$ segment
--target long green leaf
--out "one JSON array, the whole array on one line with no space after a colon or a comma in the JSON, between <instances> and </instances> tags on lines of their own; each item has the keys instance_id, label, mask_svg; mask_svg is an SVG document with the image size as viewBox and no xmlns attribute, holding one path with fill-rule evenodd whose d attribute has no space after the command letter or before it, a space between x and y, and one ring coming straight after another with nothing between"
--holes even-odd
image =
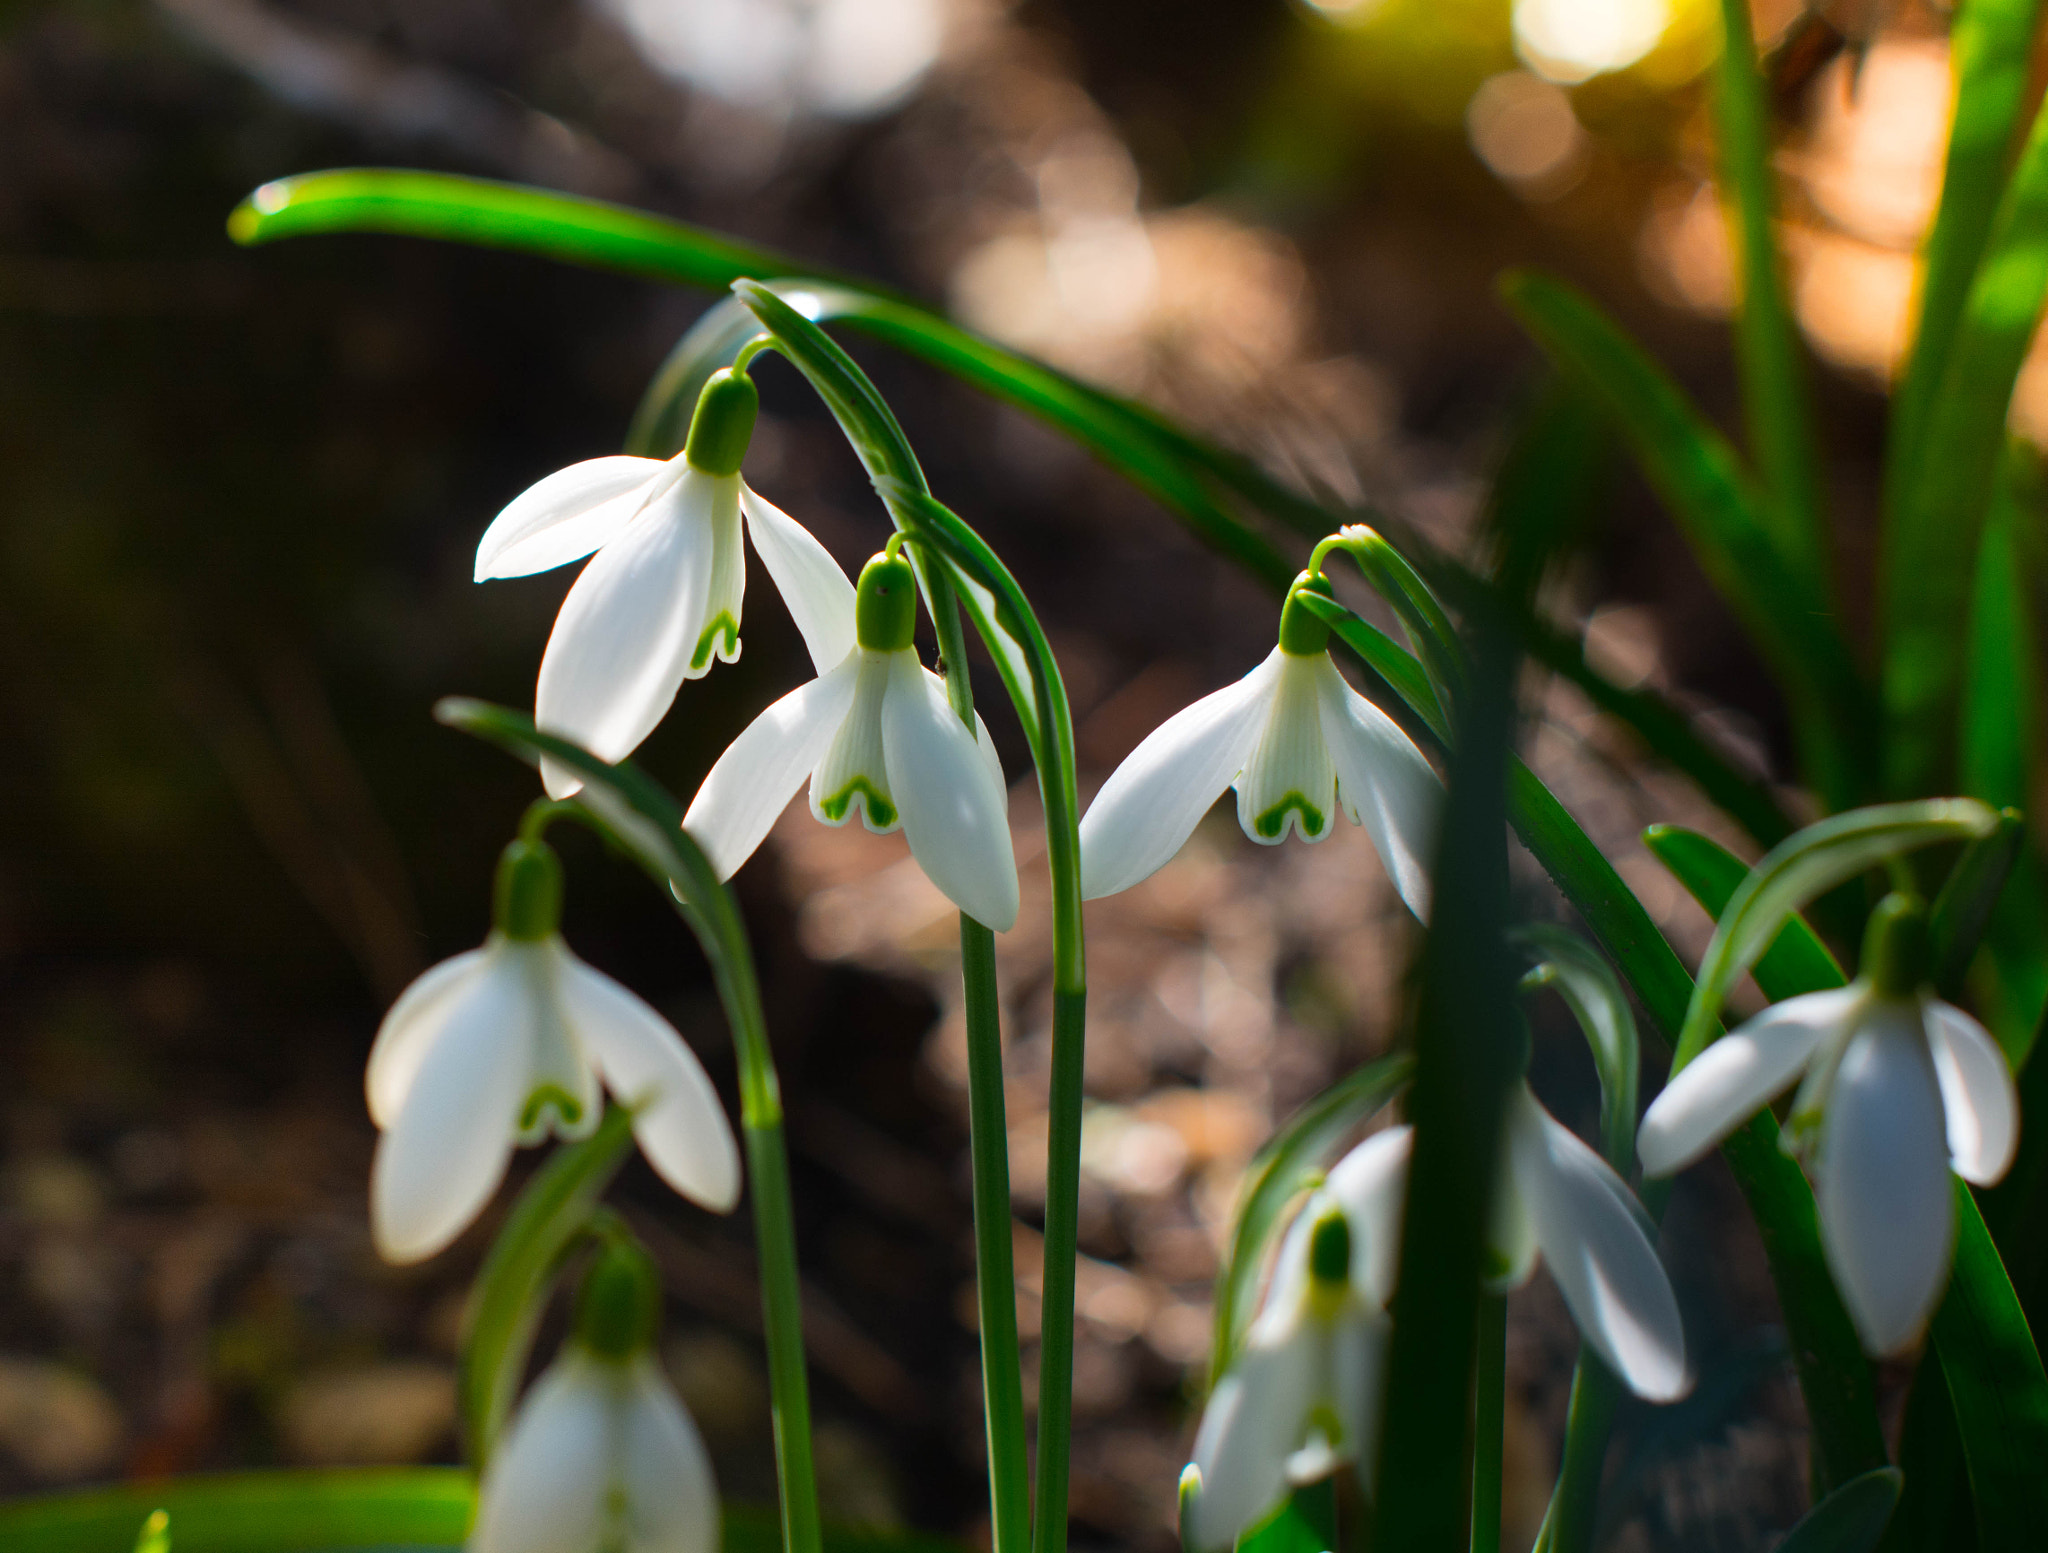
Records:
<instances>
[{"instance_id":1,"label":"long green leaf","mask_svg":"<svg viewBox=\"0 0 2048 1553\"><path fill-rule=\"evenodd\" d=\"M1904 1476L1895 1468L1877 1468L1838 1487L1808 1513L1778 1546L1777 1553L1872 1553L1882 1539L1900 1499Z\"/></svg>"},{"instance_id":2,"label":"long green leaf","mask_svg":"<svg viewBox=\"0 0 2048 1553\"><path fill-rule=\"evenodd\" d=\"M1936 792L1949 781L1967 636L1956 627L1968 614L1980 535L1994 497L2010 399L2048 293L2048 111L2037 114L1999 208L1938 383L1925 409L1924 432L1911 447L1911 470L1897 506L1888 513L1880 558L1880 613L1888 780L1895 795Z\"/></svg>"},{"instance_id":3,"label":"long green leaf","mask_svg":"<svg viewBox=\"0 0 2048 1553\"><path fill-rule=\"evenodd\" d=\"M1723 1001L1736 981L1770 945L1792 914L1816 897L1880 863L1914 849L1945 841L1975 841L1997 828L1998 817L1984 805L1972 799L1933 799L1856 810L1826 819L1797 833L1762 858L1732 895L1705 954L1673 1059L1674 1073L1692 1060L1713 1036Z\"/></svg>"},{"instance_id":4,"label":"long green leaf","mask_svg":"<svg viewBox=\"0 0 2048 1553\"><path fill-rule=\"evenodd\" d=\"M1321 1174L1335 1145L1385 1105L1412 1074L1412 1058L1396 1052L1358 1068L1303 1107L1266 1143L1247 1166L1228 1251L1217 1275L1214 1299L1214 1339L1210 1374L1217 1378L1229 1367L1249 1323L1266 1252L1287 1205Z\"/></svg>"},{"instance_id":5,"label":"long green leaf","mask_svg":"<svg viewBox=\"0 0 2048 1553\"><path fill-rule=\"evenodd\" d=\"M1750 446L1766 490L1761 512L1780 559L1817 607L1829 600L1828 542L1819 475L1819 454L1809 400L1804 357L1787 302L1775 216L1770 109L1751 30L1749 0L1722 0L1723 46L1715 74L1715 101L1721 177L1732 248L1741 262L1735 339Z\"/></svg>"},{"instance_id":6,"label":"long green leaf","mask_svg":"<svg viewBox=\"0 0 2048 1553\"><path fill-rule=\"evenodd\" d=\"M631 1112L615 1105L592 1136L558 1151L527 1185L492 1246L472 1288L464 1316L459 1387L460 1407L471 1466L480 1472L487 1463L520 1387L549 1289L633 1144Z\"/></svg>"},{"instance_id":7,"label":"long green leaf","mask_svg":"<svg viewBox=\"0 0 2048 1553\"><path fill-rule=\"evenodd\" d=\"M1750 866L1709 838L1681 827L1660 824L1647 827L1642 838L1645 846L1699 902L1718 901L1709 911L1717 916L1748 874ZM1775 986L1808 985L1840 985L1847 980L1835 956L1795 911L1751 968L1758 984L1768 992Z\"/></svg>"},{"instance_id":8,"label":"long green leaf","mask_svg":"<svg viewBox=\"0 0 2048 1553\"><path fill-rule=\"evenodd\" d=\"M1519 271L1499 283L1504 301L1554 365L1602 406L1678 524L1701 567L1764 657L1793 706L1803 758L1816 785L1838 808L1854 801L1867 765L1860 760L1867 695L1841 634L1810 579L1788 566L1764 515L1766 503L1725 438L1708 424L1675 383L1588 298L1549 277Z\"/></svg>"},{"instance_id":9,"label":"long green leaf","mask_svg":"<svg viewBox=\"0 0 2048 1553\"><path fill-rule=\"evenodd\" d=\"M2044 711L2039 649L2020 557L2022 524L2041 521L2043 506L2022 498L2036 496L2037 472L2030 468L2032 456L2014 447L2008 453L1981 539L1972 596L1961 705L1958 774L1960 790L1998 806L2025 804Z\"/></svg>"},{"instance_id":10,"label":"long green leaf","mask_svg":"<svg viewBox=\"0 0 2048 1553\"><path fill-rule=\"evenodd\" d=\"M1977 951L2025 840L2019 811L2008 809L1999 812L1996 828L1964 849L1930 908L1930 936L1936 952L1932 981L1941 996L1954 1001L1961 995L1964 977Z\"/></svg>"},{"instance_id":11,"label":"long green leaf","mask_svg":"<svg viewBox=\"0 0 2048 1553\"><path fill-rule=\"evenodd\" d=\"M1608 962L1573 932L1544 923L1519 928L1513 938L1536 962L1525 985L1537 980L1556 991L1570 1008L1589 1044L1600 1086L1602 1151L1609 1164L1625 1175L1632 1171L1640 1066L1640 1035L1625 993Z\"/></svg>"},{"instance_id":12,"label":"long green leaf","mask_svg":"<svg viewBox=\"0 0 2048 1553\"><path fill-rule=\"evenodd\" d=\"M1887 508L1895 507L1914 476L1916 450L1931 394L1941 379L1968 293L1990 234L2027 95L2040 0L1971 0L1956 9L1949 39L1950 70L1954 86L1946 161L1936 216L1922 247L1918 318L1910 355L1892 397L1885 475Z\"/></svg>"}]
</instances>

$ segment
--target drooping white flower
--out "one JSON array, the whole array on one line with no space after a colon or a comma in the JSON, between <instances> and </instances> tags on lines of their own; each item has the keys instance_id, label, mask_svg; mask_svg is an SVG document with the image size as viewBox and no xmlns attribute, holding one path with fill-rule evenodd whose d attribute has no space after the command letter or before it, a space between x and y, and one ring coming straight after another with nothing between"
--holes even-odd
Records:
<instances>
[{"instance_id":1,"label":"drooping white flower","mask_svg":"<svg viewBox=\"0 0 2048 1553\"><path fill-rule=\"evenodd\" d=\"M622 1260L645 1255L626 1248L610 1248L586 1282L576 1334L528 1392L483 1476L469 1553L715 1553L719 1545L720 1506L707 1453L696 1428L654 1359L648 1312L647 1274L620 1271ZM644 1286L639 1291L623 1287L628 1277Z\"/></svg>"},{"instance_id":2,"label":"drooping white flower","mask_svg":"<svg viewBox=\"0 0 2048 1553\"><path fill-rule=\"evenodd\" d=\"M1310 1201L1283 1242L1269 1292L1235 1362L1213 1389L1198 1429L1192 1464L1199 1475L1184 1512L1189 1544L1198 1550L1226 1549L1273 1509L1290 1486L1311 1482L1350 1462L1368 1472L1375 1458L1387 1319L1379 1303L1364 1296L1351 1273L1356 1260L1370 1255L1340 1204L1325 1194Z\"/></svg>"},{"instance_id":3,"label":"drooping white flower","mask_svg":"<svg viewBox=\"0 0 2048 1553\"><path fill-rule=\"evenodd\" d=\"M379 1252L394 1263L420 1260L441 1250L475 1217L501 1182L515 1143L587 1136L600 1121L603 1089L634 1109L634 1134L650 1163L678 1192L718 1212L732 1208L740 1186L738 1153L729 1123L702 1065L670 1024L637 996L574 956L555 931L560 901L559 865L545 846L515 841L501 866L498 922L485 945L432 967L402 992L380 1026L365 1077L370 1114L381 1132L372 1170L372 1226Z\"/></svg>"},{"instance_id":4,"label":"drooping white flower","mask_svg":"<svg viewBox=\"0 0 2048 1553\"><path fill-rule=\"evenodd\" d=\"M1924 920L1917 903L1894 895L1873 914L1859 978L1847 987L1784 1000L1715 1042L1674 1076L1643 1117L1637 1145L1647 1175L1668 1176L1698 1159L1803 1075L1783 1141L1810 1158L1823 1246L1835 1281L1866 1349L1877 1357L1899 1353L1916 1341L1946 1284L1955 1233L1951 1172L1983 1186L2002 1178L2017 1146L2018 1100L2003 1054L1988 1032L1965 1012L1931 995L1922 981Z\"/></svg>"},{"instance_id":5,"label":"drooping white flower","mask_svg":"<svg viewBox=\"0 0 2048 1553\"><path fill-rule=\"evenodd\" d=\"M1627 1185L1596 1152L1556 1121L1521 1083L1508 1100L1502 1169L1488 1241L1493 1287L1505 1291L1526 1282L1540 1259L1547 1266L1584 1338L1632 1391L1650 1401L1673 1401L1689 1388L1682 1324L1673 1291L1654 1246L1654 1229ZM1385 1303L1394 1295L1402 1214L1413 1131L1402 1125L1372 1135L1330 1170L1324 1189L1361 1229L1351 1276L1367 1299Z\"/></svg>"},{"instance_id":6,"label":"drooping white flower","mask_svg":"<svg viewBox=\"0 0 2048 1553\"><path fill-rule=\"evenodd\" d=\"M811 588L820 571L837 574L836 564L808 531L750 490L738 474L758 405L751 380L729 370L716 374L703 392L684 451L668 461L612 455L575 464L535 484L504 509L482 537L474 566L476 581L529 575L595 554L564 600L539 669L535 723L613 762L630 754L665 716L683 682L738 657L745 572L741 519L776 585L786 594ZM544 760L541 773L551 797L566 797L582 785L572 769Z\"/></svg>"},{"instance_id":7,"label":"drooping white flower","mask_svg":"<svg viewBox=\"0 0 2048 1553\"><path fill-rule=\"evenodd\" d=\"M878 834L902 828L913 856L934 884L968 915L999 932L1013 925L1020 907L1017 874L1007 821L1007 791L992 743L978 715L972 734L948 703L943 680L921 667L912 641L916 602L915 573L901 557L880 555L864 567L858 590L837 570L791 602L820 676L768 707L713 765L683 822L724 880L751 855L807 776L812 814L827 824L842 825L858 811L866 828Z\"/></svg>"},{"instance_id":8,"label":"drooping white flower","mask_svg":"<svg viewBox=\"0 0 2048 1553\"><path fill-rule=\"evenodd\" d=\"M1253 841L1278 845L1291 830L1311 843L1328 835L1339 808L1367 831L1402 898L1419 919L1428 919L1430 863L1443 788L1425 757L1396 724L1345 682L1327 652L1328 629L1291 596L1283 612L1279 646L1246 677L1188 706L1148 735L1101 788L1080 823L1084 898L1114 894L1141 882L1172 858L1226 787L1236 786L1240 824Z\"/></svg>"}]
</instances>

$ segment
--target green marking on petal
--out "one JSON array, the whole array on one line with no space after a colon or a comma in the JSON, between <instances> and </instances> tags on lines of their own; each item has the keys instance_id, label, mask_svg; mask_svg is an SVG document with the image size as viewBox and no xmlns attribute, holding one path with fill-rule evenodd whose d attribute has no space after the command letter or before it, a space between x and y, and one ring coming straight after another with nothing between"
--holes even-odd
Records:
<instances>
[{"instance_id":1,"label":"green marking on petal","mask_svg":"<svg viewBox=\"0 0 2048 1553\"><path fill-rule=\"evenodd\" d=\"M690 666L693 671L707 667L715 650L728 662L737 657L739 625L730 612L721 611L707 627L697 643Z\"/></svg>"},{"instance_id":2,"label":"green marking on petal","mask_svg":"<svg viewBox=\"0 0 2048 1553\"><path fill-rule=\"evenodd\" d=\"M1299 792L1290 790L1280 801L1257 816L1253 825L1261 837L1276 838L1284 833L1289 812L1299 813L1301 833L1308 839L1316 839L1322 834L1326 821L1320 809Z\"/></svg>"},{"instance_id":3,"label":"green marking on petal","mask_svg":"<svg viewBox=\"0 0 2048 1553\"><path fill-rule=\"evenodd\" d=\"M1496 1284L1512 1277L1517 1271L1515 1263L1492 1247L1485 1247L1482 1254L1482 1278L1489 1283Z\"/></svg>"},{"instance_id":4,"label":"green marking on petal","mask_svg":"<svg viewBox=\"0 0 2048 1553\"><path fill-rule=\"evenodd\" d=\"M1321 1434L1328 1447L1334 1452L1343 1453L1348 1449L1343 1423L1332 1406L1327 1402L1320 1402L1311 1410L1307 1423L1307 1431Z\"/></svg>"},{"instance_id":5,"label":"green marking on petal","mask_svg":"<svg viewBox=\"0 0 2048 1553\"><path fill-rule=\"evenodd\" d=\"M582 1118L583 1108L580 1102L557 1084L545 1083L536 1088L527 1098L519 1119L520 1132L530 1132L538 1126L545 1112L552 1107L557 1119L557 1125L563 1128L574 1128Z\"/></svg>"},{"instance_id":6,"label":"green marking on petal","mask_svg":"<svg viewBox=\"0 0 2048 1553\"><path fill-rule=\"evenodd\" d=\"M833 824L841 823L847 816L853 799L857 793L864 802L867 822L885 829L897 822L897 812L892 803L866 778L857 776L837 793L819 802L818 809Z\"/></svg>"}]
</instances>

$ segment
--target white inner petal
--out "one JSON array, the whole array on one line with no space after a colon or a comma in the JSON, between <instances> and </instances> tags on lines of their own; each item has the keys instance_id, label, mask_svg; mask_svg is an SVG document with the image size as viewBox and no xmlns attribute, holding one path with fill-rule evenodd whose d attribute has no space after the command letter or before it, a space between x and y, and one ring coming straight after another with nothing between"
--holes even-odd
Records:
<instances>
[{"instance_id":1,"label":"white inner petal","mask_svg":"<svg viewBox=\"0 0 2048 1553\"><path fill-rule=\"evenodd\" d=\"M886 768L881 718L889 677L891 653L862 650L851 706L826 755L813 775L809 797L814 815L826 824L842 825L858 810L867 829L878 834L892 832L901 825Z\"/></svg>"},{"instance_id":2,"label":"white inner petal","mask_svg":"<svg viewBox=\"0 0 2048 1553\"><path fill-rule=\"evenodd\" d=\"M686 677L697 678L708 672L714 660L731 663L740 656L739 636L745 581L745 559L739 502L741 485L739 475L714 476L693 470L688 477L704 483L704 499L712 534L711 568L702 628L693 649Z\"/></svg>"},{"instance_id":3,"label":"white inner petal","mask_svg":"<svg viewBox=\"0 0 2048 1553\"><path fill-rule=\"evenodd\" d=\"M1264 844L1278 844L1292 830L1311 842L1326 836L1336 812L1336 773L1322 731L1316 668L1323 655L1303 657L1283 652L1266 721L1237 781L1240 821L1247 835Z\"/></svg>"}]
</instances>

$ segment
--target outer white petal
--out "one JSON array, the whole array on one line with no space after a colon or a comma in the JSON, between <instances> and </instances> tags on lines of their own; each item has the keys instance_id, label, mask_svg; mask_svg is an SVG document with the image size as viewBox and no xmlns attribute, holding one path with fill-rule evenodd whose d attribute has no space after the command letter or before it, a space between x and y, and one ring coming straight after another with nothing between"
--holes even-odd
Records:
<instances>
[{"instance_id":1,"label":"outer white petal","mask_svg":"<svg viewBox=\"0 0 2048 1553\"><path fill-rule=\"evenodd\" d=\"M718 1553L720 1510L711 1464L697 1429L650 1355L643 1355L629 1363L619 1478L624 1492L626 1545L633 1553Z\"/></svg>"},{"instance_id":2,"label":"outer white petal","mask_svg":"<svg viewBox=\"0 0 2048 1553\"><path fill-rule=\"evenodd\" d=\"M2018 1139L2018 1100L2011 1072L1997 1043L1979 1023L1955 1006L1930 998L1925 1005L1927 1036L1940 1085L1952 1164L1957 1174L1976 1185L1989 1185L2001 1179L2012 1162Z\"/></svg>"},{"instance_id":3,"label":"outer white petal","mask_svg":"<svg viewBox=\"0 0 2048 1553\"><path fill-rule=\"evenodd\" d=\"M737 1201L741 1182L738 1151L727 1117L699 1060L668 1021L628 989L565 952L560 991L578 1036L595 1060L607 1087L619 1100L636 1108L634 1130L643 1152L660 1175L677 1191L714 1211L728 1212Z\"/></svg>"},{"instance_id":4,"label":"outer white petal","mask_svg":"<svg viewBox=\"0 0 2048 1553\"><path fill-rule=\"evenodd\" d=\"M702 630L713 559L714 535L709 512L702 501L702 482L685 477L670 495L651 504L587 565L565 600L540 665L535 720L542 729L573 740L609 762L624 758L653 730L675 698ZM543 765L543 780L551 796L564 797L581 787L579 778L550 762Z\"/></svg>"},{"instance_id":5,"label":"outer white petal","mask_svg":"<svg viewBox=\"0 0 2048 1553\"><path fill-rule=\"evenodd\" d=\"M1486 1260L1482 1270L1485 1288L1500 1295L1524 1286L1533 1275L1543 1250L1535 1218L1510 1157L1503 1157L1483 1249Z\"/></svg>"},{"instance_id":6,"label":"outer white petal","mask_svg":"<svg viewBox=\"0 0 2048 1553\"><path fill-rule=\"evenodd\" d=\"M1953 1244L1953 1190L1940 1087L1916 1011L1876 1012L1852 1040L1841 1061L1825 1108L1816 1164L1820 1229L1831 1272L1867 1351L1880 1357L1898 1353L1916 1340L1946 1284Z\"/></svg>"},{"instance_id":7,"label":"outer white petal","mask_svg":"<svg viewBox=\"0 0 2048 1553\"><path fill-rule=\"evenodd\" d=\"M1824 1039L1848 1018L1864 994L1858 988L1843 988L1797 997L1778 1003L1712 1044L1670 1080L1648 1108L1638 1132L1637 1150L1647 1176L1670 1176L1704 1155L1794 1080L1806 1066Z\"/></svg>"},{"instance_id":8,"label":"outer white petal","mask_svg":"<svg viewBox=\"0 0 2048 1553\"><path fill-rule=\"evenodd\" d=\"M1196 1436L1193 1459L1202 1472L1202 1486L1192 1509L1192 1539L1198 1550L1229 1549L1241 1533L1272 1509L1286 1488L1286 1464L1302 1437L1305 1421L1315 1395L1315 1352L1299 1328L1292 1339L1273 1347L1246 1347L1235 1366L1213 1390Z\"/></svg>"},{"instance_id":9,"label":"outer white petal","mask_svg":"<svg viewBox=\"0 0 2048 1553\"><path fill-rule=\"evenodd\" d=\"M572 1346L531 1386L485 1474L467 1553L599 1553L605 1535L613 1456L621 1435L623 1377L617 1369Z\"/></svg>"},{"instance_id":10,"label":"outer white petal","mask_svg":"<svg viewBox=\"0 0 2048 1553\"><path fill-rule=\"evenodd\" d=\"M1278 648L1264 662L1237 682L1204 697L1167 720L1146 737L1104 784L1080 822L1084 899L1116 894L1144 880L1173 857L1220 795L1234 782L1260 733L1280 667Z\"/></svg>"},{"instance_id":11,"label":"outer white petal","mask_svg":"<svg viewBox=\"0 0 2048 1553\"><path fill-rule=\"evenodd\" d=\"M714 764L685 815L684 827L704 851L722 880L729 878L751 856L792 797L826 753L852 702L859 665L858 654L850 654L838 668L782 697L759 715Z\"/></svg>"},{"instance_id":12,"label":"outer white petal","mask_svg":"<svg viewBox=\"0 0 2048 1553\"><path fill-rule=\"evenodd\" d=\"M992 739L980 712L975 710L975 741L977 751L988 769L993 782L1004 794L1005 814L1007 810L1008 782ZM946 700L946 679L930 670L924 670L929 687L939 699Z\"/></svg>"},{"instance_id":13,"label":"outer white petal","mask_svg":"<svg viewBox=\"0 0 2048 1553\"><path fill-rule=\"evenodd\" d=\"M383 1129L395 1118L423 1058L444 1025L447 1016L482 966L487 949L479 948L450 958L427 970L404 989L381 1022L368 1061L365 1078L366 1097L373 1122Z\"/></svg>"},{"instance_id":14,"label":"outer white petal","mask_svg":"<svg viewBox=\"0 0 2048 1553\"><path fill-rule=\"evenodd\" d=\"M881 733L890 786L912 854L931 881L970 917L999 932L1014 926L1019 907L1019 889L1003 784L993 778L974 738L909 650L892 655L881 717Z\"/></svg>"},{"instance_id":15,"label":"outer white petal","mask_svg":"<svg viewBox=\"0 0 2048 1553\"><path fill-rule=\"evenodd\" d=\"M1352 1283L1362 1299L1381 1308L1388 1306L1395 1290L1399 1261L1399 1245L1408 1172L1413 1146L1413 1128L1405 1125L1386 1128L1362 1141L1328 1172L1324 1189L1343 1206L1352 1234Z\"/></svg>"},{"instance_id":16,"label":"outer white petal","mask_svg":"<svg viewBox=\"0 0 2048 1553\"><path fill-rule=\"evenodd\" d=\"M1328 1378L1334 1406L1345 1428L1344 1455L1356 1464L1360 1479L1369 1494L1372 1490L1383 1398L1385 1348L1390 1329L1385 1313L1356 1299L1338 1316L1332 1335Z\"/></svg>"},{"instance_id":17,"label":"outer white petal","mask_svg":"<svg viewBox=\"0 0 2048 1553\"><path fill-rule=\"evenodd\" d=\"M622 530L647 499L667 467L661 461L627 456L609 456L580 462L552 474L527 489L499 513L480 541L475 563L475 581L525 576L577 560L606 544Z\"/></svg>"},{"instance_id":18,"label":"outer white petal","mask_svg":"<svg viewBox=\"0 0 2048 1553\"><path fill-rule=\"evenodd\" d=\"M379 1142L372 1170L372 1225L378 1248L388 1261L412 1262L437 1253L468 1225L501 1181L513 1146L518 1116L530 1084L535 1016L528 979L517 961L494 955L451 1013L422 1059L402 1106Z\"/></svg>"},{"instance_id":19,"label":"outer white petal","mask_svg":"<svg viewBox=\"0 0 2048 1553\"><path fill-rule=\"evenodd\" d=\"M1659 1402L1674 1400L1689 1388L1682 1323L1668 1276L1637 1215L1624 1205L1629 1189L1598 1154L1541 1109L1525 1090L1514 1102L1509 1134L1510 1158L1548 1266L1585 1338L1637 1395Z\"/></svg>"},{"instance_id":20,"label":"outer white petal","mask_svg":"<svg viewBox=\"0 0 2048 1553\"><path fill-rule=\"evenodd\" d=\"M837 562L808 529L741 483L740 502L754 546L803 637L820 676L842 663L856 645L855 588Z\"/></svg>"},{"instance_id":21,"label":"outer white petal","mask_svg":"<svg viewBox=\"0 0 2048 1553\"><path fill-rule=\"evenodd\" d=\"M1422 753L1391 719L1346 683L1325 652L1317 666L1320 715L1325 742L1338 775L1338 799L1352 819L1365 827L1403 901L1420 921L1427 923L1430 905L1431 871L1444 796L1444 787Z\"/></svg>"}]
</instances>

